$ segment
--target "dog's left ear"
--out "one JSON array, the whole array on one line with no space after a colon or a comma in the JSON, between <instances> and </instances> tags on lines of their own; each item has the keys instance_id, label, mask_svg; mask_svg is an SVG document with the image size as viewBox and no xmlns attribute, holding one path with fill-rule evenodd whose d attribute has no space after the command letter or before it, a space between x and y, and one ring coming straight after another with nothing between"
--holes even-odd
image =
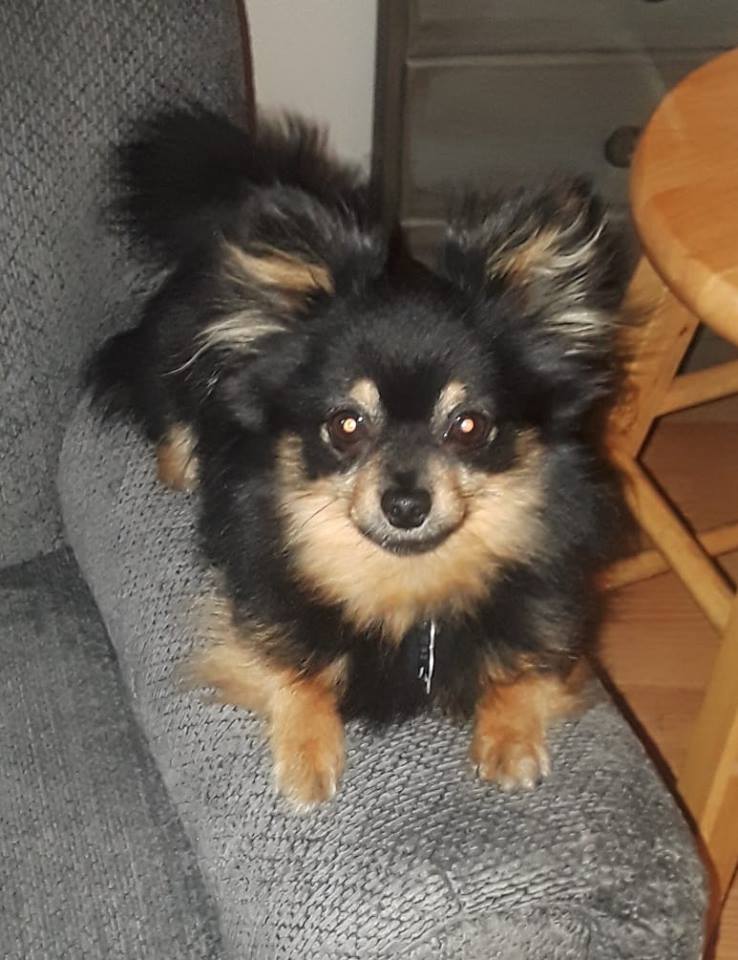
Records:
<instances>
[{"instance_id":1,"label":"dog's left ear","mask_svg":"<svg viewBox=\"0 0 738 960\"><path fill-rule=\"evenodd\" d=\"M602 206L585 181L569 179L534 191L520 191L505 197L468 199L450 224L441 255L441 269L447 279L473 301L478 322L511 364L517 367L539 403L565 418L575 418L611 388L617 364L617 341L620 324L619 311L627 273L621 240L608 222Z\"/></svg>"},{"instance_id":2,"label":"dog's left ear","mask_svg":"<svg viewBox=\"0 0 738 960\"><path fill-rule=\"evenodd\" d=\"M563 180L538 190L521 190L506 196L468 197L450 223L441 254L443 272L452 282L473 295L510 295L531 315L536 312L538 322L569 341L570 346L585 350L600 337L602 324L585 312L615 310L623 293L621 246L606 218L603 206L584 179Z\"/></svg>"}]
</instances>

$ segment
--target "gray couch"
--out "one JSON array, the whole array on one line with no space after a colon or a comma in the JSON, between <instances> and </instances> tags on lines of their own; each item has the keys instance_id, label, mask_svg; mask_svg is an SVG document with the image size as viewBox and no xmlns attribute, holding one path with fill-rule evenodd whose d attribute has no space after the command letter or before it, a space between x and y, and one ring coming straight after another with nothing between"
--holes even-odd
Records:
<instances>
[{"instance_id":1,"label":"gray couch","mask_svg":"<svg viewBox=\"0 0 738 960\"><path fill-rule=\"evenodd\" d=\"M360 960L460 958L467 960L698 960L702 936L703 876L687 827L633 735L606 698L553 738L554 775L532 795L508 796L475 780L465 762L467 735L432 716L380 736L357 724L350 729L348 771L336 802L310 816L294 816L274 794L259 722L242 712L206 704L179 689L172 672L196 638L192 610L210 582L194 546L194 500L158 488L146 444L125 424L102 428L79 395L79 369L92 344L132 320L144 280L103 222L108 150L137 112L153 103L189 95L237 112L241 77L238 22L230 0L43 0L0 5L1 211L0 387L0 757L0 956L9 960L205 960Z\"/></svg>"}]
</instances>

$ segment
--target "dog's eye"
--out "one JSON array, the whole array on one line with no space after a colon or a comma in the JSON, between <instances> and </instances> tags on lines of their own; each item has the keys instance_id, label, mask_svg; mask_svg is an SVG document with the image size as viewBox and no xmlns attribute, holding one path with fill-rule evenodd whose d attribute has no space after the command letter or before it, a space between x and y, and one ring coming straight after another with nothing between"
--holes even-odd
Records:
<instances>
[{"instance_id":1,"label":"dog's eye","mask_svg":"<svg viewBox=\"0 0 738 960\"><path fill-rule=\"evenodd\" d=\"M493 425L491 419L485 414L475 411L466 411L455 415L444 437L445 441L464 449L472 449L485 443L493 435Z\"/></svg>"},{"instance_id":2,"label":"dog's eye","mask_svg":"<svg viewBox=\"0 0 738 960\"><path fill-rule=\"evenodd\" d=\"M335 448L341 451L347 451L355 447L367 437L368 427L365 417L361 413L351 410L343 410L336 413L328 420L326 427L329 439Z\"/></svg>"}]
</instances>

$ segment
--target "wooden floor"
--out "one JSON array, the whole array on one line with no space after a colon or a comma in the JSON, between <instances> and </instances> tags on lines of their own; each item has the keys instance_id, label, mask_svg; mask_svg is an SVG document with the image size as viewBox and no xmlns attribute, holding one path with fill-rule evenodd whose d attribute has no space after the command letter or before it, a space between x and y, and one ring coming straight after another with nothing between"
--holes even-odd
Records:
<instances>
[{"instance_id":1,"label":"wooden floor","mask_svg":"<svg viewBox=\"0 0 738 960\"><path fill-rule=\"evenodd\" d=\"M701 701L702 691L716 654L717 636L674 574L665 574L621 589L612 595L611 608L601 644L601 659L625 703L643 729L642 734L667 768L675 769L681 763L686 736ZM696 422L662 422L646 453L645 462L690 521L703 530L738 518L738 422ZM709 960L738 960L738 885L735 881L722 917L717 945ZM735 582L738 572L738 553L724 559L724 566Z\"/></svg>"}]
</instances>

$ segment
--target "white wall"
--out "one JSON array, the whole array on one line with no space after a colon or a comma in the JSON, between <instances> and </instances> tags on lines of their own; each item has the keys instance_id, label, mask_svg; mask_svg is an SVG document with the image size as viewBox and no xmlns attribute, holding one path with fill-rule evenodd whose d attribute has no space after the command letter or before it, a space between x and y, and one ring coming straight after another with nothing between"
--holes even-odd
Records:
<instances>
[{"instance_id":1,"label":"white wall","mask_svg":"<svg viewBox=\"0 0 738 960\"><path fill-rule=\"evenodd\" d=\"M333 145L342 156L360 162L368 167L371 147L376 21L376 0L246 0L251 37L257 103L263 109L289 108L329 125Z\"/></svg>"}]
</instances>

